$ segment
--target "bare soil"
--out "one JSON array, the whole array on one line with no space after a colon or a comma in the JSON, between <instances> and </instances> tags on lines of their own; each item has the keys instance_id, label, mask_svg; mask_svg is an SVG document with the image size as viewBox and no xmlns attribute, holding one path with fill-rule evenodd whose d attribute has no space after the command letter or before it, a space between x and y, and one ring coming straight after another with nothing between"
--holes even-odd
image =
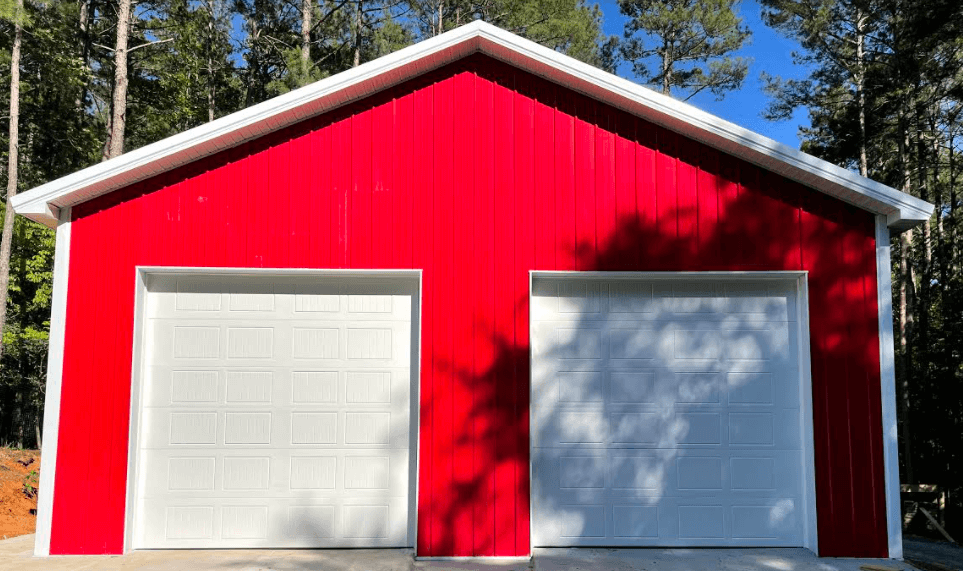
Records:
<instances>
[{"instance_id":1,"label":"bare soil","mask_svg":"<svg viewBox=\"0 0 963 571\"><path fill-rule=\"evenodd\" d=\"M35 532L37 503L36 492L31 498L25 489L25 480L29 479L35 488L39 479L40 461L40 452L36 450L17 450L0 448L0 539L8 538Z\"/></svg>"}]
</instances>

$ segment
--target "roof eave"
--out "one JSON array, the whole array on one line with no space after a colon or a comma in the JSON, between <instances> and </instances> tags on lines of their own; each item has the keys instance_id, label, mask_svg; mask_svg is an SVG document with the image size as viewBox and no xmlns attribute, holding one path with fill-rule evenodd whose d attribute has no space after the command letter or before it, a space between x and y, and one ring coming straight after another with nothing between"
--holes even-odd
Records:
<instances>
[{"instance_id":1,"label":"roof eave","mask_svg":"<svg viewBox=\"0 0 963 571\"><path fill-rule=\"evenodd\" d=\"M886 215L890 228L904 230L926 220L933 213L933 205L782 144L688 105L488 24L477 21L305 87L82 170L18 195L12 201L19 214L51 227L56 225L59 208L71 206L243 143L398 84L478 51L577 91L835 197L875 213Z\"/></svg>"}]
</instances>

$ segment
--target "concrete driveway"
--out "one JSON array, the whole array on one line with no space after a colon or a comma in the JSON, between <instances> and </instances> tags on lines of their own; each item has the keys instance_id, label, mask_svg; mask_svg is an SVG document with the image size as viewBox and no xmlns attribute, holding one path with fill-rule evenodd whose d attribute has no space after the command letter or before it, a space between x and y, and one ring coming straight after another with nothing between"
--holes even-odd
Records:
<instances>
[{"instance_id":1,"label":"concrete driveway","mask_svg":"<svg viewBox=\"0 0 963 571\"><path fill-rule=\"evenodd\" d=\"M0 541L0 571L171 571L175 570L208 571L309 571L413 571L417 570L512 571L570 571L593 570L628 571L862 571L861 566L871 564L902 571L916 569L906 563L890 560L820 559L802 549L536 549L533 560L493 561L480 560L458 561L414 561L411 550L194 550L138 551L122 556L60 556L48 558L32 558L34 536L29 535Z\"/></svg>"}]
</instances>

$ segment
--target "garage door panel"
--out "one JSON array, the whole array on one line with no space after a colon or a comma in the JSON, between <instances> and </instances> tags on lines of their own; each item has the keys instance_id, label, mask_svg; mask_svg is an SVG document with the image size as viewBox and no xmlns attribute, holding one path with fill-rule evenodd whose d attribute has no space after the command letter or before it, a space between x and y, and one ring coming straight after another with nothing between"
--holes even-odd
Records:
<instances>
[{"instance_id":1,"label":"garage door panel","mask_svg":"<svg viewBox=\"0 0 963 571\"><path fill-rule=\"evenodd\" d=\"M538 408L532 411L535 427L532 432L533 444L538 447L592 446L614 448L661 448L668 447L700 449L709 447L736 450L751 448L771 448L777 450L802 450L799 413L798 409L784 409L777 411L734 411L722 412L702 410L694 407L687 409L681 407L670 413L648 410L618 410L613 407L575 410Z\"/></svg>"},{"instance_id":2,"label":"garage door panel","mask_svg":"<svg viewBox=\"0 0 963 571\"><path fill-rule=\"evenodd\" d=\"M339 365L319 366L237 367L215 367L208 363L204 365L153 366L149 369L153 381L146 389L150 391L144 398L151 406L208 407L215 404L241 408L269 404L276 406L309 407L350 404L360 408L374 408L390 404L403 406L409 403L410 371L407 367L387 366L369 366L353 363L348 367Z\"/></svg>"},{"instance_id":3,"label":"garage door panel","mask_svg":"<svg viewBox=\"0 0 963 571\"><path fill-rule=\"evenodd\" d=\"M307 278L248 278L161 278L147 297L145 377L140 414L138 511L134 518L138 547L368 547L408 545L410 450L412 292L398 296L399 284L338 279L309 283Z\"/></svg>"},{"instance_id":4,"label":"garage door panel","mask_svg":"<svg viewBox=\"0 0 963 571\"><path fill-rule=\"evenodd\" d=\"M294 322L284 320L283 316L276 316L269 320L260 320L256 327L248 320L229 319L217 321L211 318L189 319L154 319L154 331L150 340L159 362L170 362L182 366L210 366L212 362L226 361L235 366L264 366L268 362L273 366L319 363L335 366L391 366L410 357L410 323L380 320L373 320L361 323L352 320L351 324L324 321Z\"/></svg>"},{"instance_id":5,"label":"garage door panel","mask_svg":"<svg viewBox=\"0 0 963 571\"><path fill-rule=\"evenodd\" d=\"M801 513L793 500L749 502L719 502L714 498L668 498L655 502L620 499L603 503L562 503L536 510L533 516L540 519L540 528L533 539L540 546L626 546L649 545L672 546L714 546L734 544L751 547L758 546L776 547L797 545L796 529L801 523Z\"/></svg>"},{"instance_id":6,"label":"garage door panel","mask_svg":"<svg viewBox=\"0 0 963 571\"><path fill-rule=\"evenodd\" d=\"M184 500L173 505L162 499L146 500L143 507L146 523L141 532L141 542L152 542L161 537L166 548L205 548L215 544L224 548L328 547L394 547L406 543L407 508L405 499L395 498L380 500L334 497L321 500L295 497L286 499L271 499L270 503L257 499L241 498Z\"/></svg>"},{"instance_id":7,"label":"garage door panel","mask_svg":"<svg viewBox=\"0 0 963 571\"><path fill-rule=\"evenodd\" d=\"M557 313L555 319L592 321L606 315L607 319L644 320L656 320L670 315L675 319L698 319L714 315L739 314L750 321L795 321L797 317L794 286L790 284L762 283L688 283L628 281L597 283L561 284L543 283L533 284L533 310L538 313Z\"/></svg>"},{"instance_id":8,"label":"garage door panel","mask_svg":"<svg viewBox=\"0 0 963 571\"><path fill-rule=\"evenodd\" d=\"M411 314L411 296L399 295L398 281L365 279L365 283L348 283L344 280L288 279L274 277L244 276L241 282L236 276L215 276L205 277L152 275L150 279L151 298L148 305L148 316L167 315L174 311L181 313L192 312L269 310L270 305L277 305L282 310L318 313L362 314L367 313L389 314L404 318ZM273 296L273 302L264 302Z\"/></svg>"},{"instance_id":9,"label":"garage door panel","mask_svg":"<svg viewBox=\"0 0 963 571\"><path fill-rule=\"evenodd\" d=\"M145 423L151 423L149 430L145 430L141 439L143 449L215 447L262 447L288 449L341 447L382 448L407 448L409 438L409 416L393 409L340 410L331 406L307 410L266 408L262 409L164 408L151 407L144 410Z\"/></svg>"},{"instance_id":10,"label":"garage door panel","mask_svg":"<svg viewBox=\"0 0 963 571\"><path fill-rule=\"evenodd\" d=\"M638 409L614 407L586 407L578 409L537 407L532 412L534 424L533 441L536 447L550 447L574 445L591 445L604 447L685 448L719 447L737 449L749 447L800 450L802 444L799 432L800 422L798 409L767 409L758 407L728 408L724 411L695 406L676 406L671 412L656 408Z\"/></svg>"},{"instance_id":11,"label":"garage door panel","mask_svg":"<svg viewBox=\"0 0 963 571\"><path fill-rule=\"evenodd\" d=\"M253 491L264 498L282 498L301 493L317 496L338 496L367 497L385 495L404 497L407 492L407 480L400 476L408 465L409 453L407 449L374 450L366 449L309 450L292 452L267 449L249 449L225 451L195 450L157 450L148 455L143 463L145 484L143 498L205 498L216 492L219 497L249 497Z\"/></svg>"},{"instance_id":12,"label":"garage door panel","mask_svg":"<svg viewBox=\"0 0 963 571\"><path fill-rule=\"evenodd\" d=\"M790 450L760 450L730 451L655 449L604 449L581 447L540 449L534 461L533 473L540 486L549 486L544 490L571 498L659 497L704 495L707 490L723 490L734 497L777 498L788 497L784 489L797 490L802 484L802 476L798 471L798 452Z\"/></svg>"},{"instance_id":13,"label":"garage door panel","mask_svg":"<svg viewBox=\"0 0 963 571\"><path fill-rule=\"evenodd\" d=\"M764 282L729 283L720 279L697 283L633 280L570 280L593 283L593 287L563 288L564 279L535 279L534 296L558 296L558 300L533 300L532 456L535 545L801 545L803 483L797 312L794 286ZM592 310L584 315L561 311L581 303ZM565 299L564 291L583 292L584 300ZM578 346L588 339L589 350Z\"/></svg>"},{"instance_id":14,"label":"garage door panel","mask_svg":"<svg viewBox=\"0 0 963 571\"><path fill-rule=\"evenodd\" d=\"M643 365L648 364L684 366L691 361L703 364L712 364L760 361L771 361L778 365L786 365L798 361L798 333L786 322L762 322L754 324L737 317L713 321L663 321L655 323L614 321L605 323L554 321L537 322L532 325L532 355L562 361L558 365L583 367L602 360L612 361L612 365Z\"/></svg>"}]
</instances>

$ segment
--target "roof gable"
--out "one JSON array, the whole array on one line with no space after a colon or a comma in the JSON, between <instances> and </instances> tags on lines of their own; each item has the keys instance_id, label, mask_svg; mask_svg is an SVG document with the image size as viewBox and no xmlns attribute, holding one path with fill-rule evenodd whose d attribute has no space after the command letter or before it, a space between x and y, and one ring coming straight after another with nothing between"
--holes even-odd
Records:
<instances>
[{"instance_id":1,"label":"roof gable","mask_svg":"<svg viewBox=\"0 0 963 571\"><path fill-rule=\"evenodd\" d=\"M321 114L399 84L475 53L482 53L586 95L874 213L887 216L890 228L907 229L930 217L934 205L777 142L698 109L483 22L477 21L304 87L45 184L12 198L17 213L54 228L60 209L76 205Z\"/></svg>"}]
</instances>

